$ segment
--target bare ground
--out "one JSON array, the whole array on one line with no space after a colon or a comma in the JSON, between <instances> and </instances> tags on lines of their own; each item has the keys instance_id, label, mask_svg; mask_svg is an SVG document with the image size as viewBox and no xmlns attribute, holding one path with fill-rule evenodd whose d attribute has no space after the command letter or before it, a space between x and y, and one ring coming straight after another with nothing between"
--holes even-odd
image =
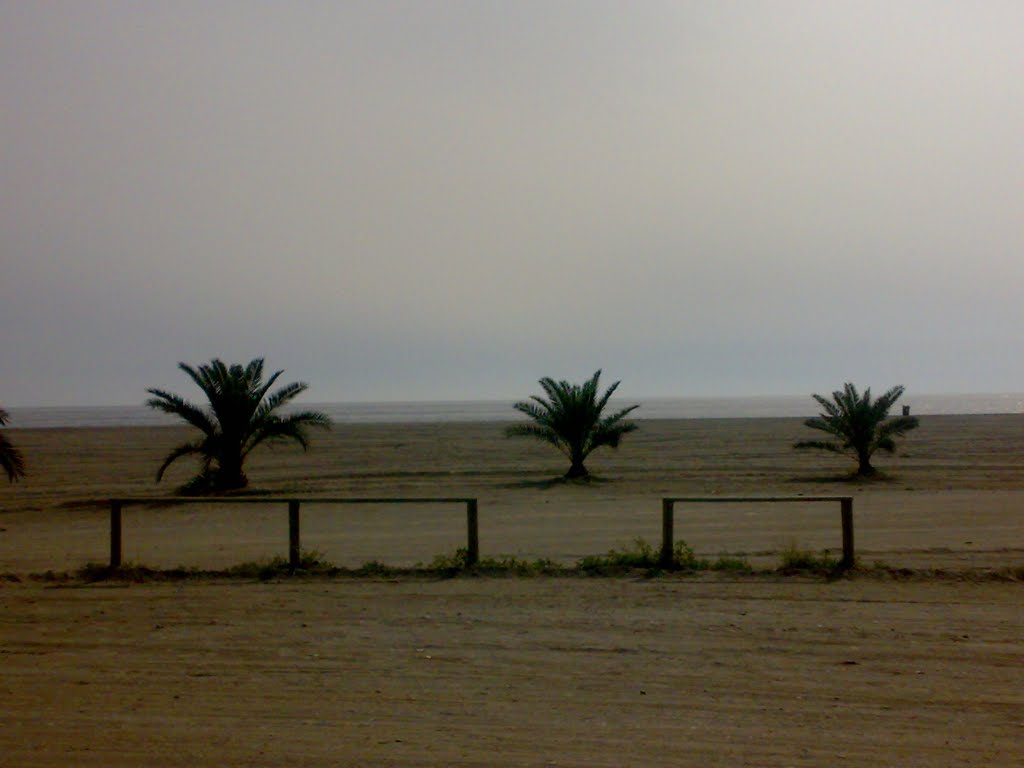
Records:
<instances>
[{"instance_id":1,"label":"bare ground","mask_svg":"<svg viewBox=\"0 0 1024 768\"><path fill-rule=\"evenodd\" d=\"M14 430L10 435L26 453L32 477L0 492L0 572L20 574L21 582L0 581L0 764L12 766L218 766L222 765L567 766L727 765L732 766L1021 766L1024 741L1024 584L984 579L991 568L1024 564L1024 420L1016 417L932 417L886 467L890 480L865 486L836 481L844 462L791 451L801 429L795 420L645 422L635 441L593 463L603 481L587 485L550 484L560 462L540 446L505 442L495 425L336 428L307 456L283 451L263 455L250 469L256 491L329 495L470 495L480 497L482 551L570 560L642 537L657 541L661 495L776 493L854 493L860 558L899 566L956 569L959 575L898 580L863 574L831 582L788 577L534 578L236 581L93 585L31 581L28 572L71 569L106 556L106 511L97 498L153 492L152 473L181 430ZM126 554L147 564L213 566L281 553L287 532L282 512L242 509L139 509L126 515ZM346 511L312 507L304 516L304 541L338 563L426 561L463 543L462 517L448 509ZM771 559L788 542L815 547L838 545L838 512L827 507L739 507L681 510L676 532L702 552L745 551Z\"/></svg>"}]
</instances>

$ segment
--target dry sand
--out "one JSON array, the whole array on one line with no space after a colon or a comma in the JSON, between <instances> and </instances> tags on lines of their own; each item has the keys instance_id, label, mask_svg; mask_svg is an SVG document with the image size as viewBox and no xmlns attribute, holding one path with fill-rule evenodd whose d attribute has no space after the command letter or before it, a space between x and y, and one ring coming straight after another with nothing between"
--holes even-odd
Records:
<instances>
[{"instance_id":1,"label":"dry sand","mask_svg":"<svg viewBox=\"0 0 1024 768\"><path fill-rule=\"evenodd\" d=\"M547 483L563 469L558 455L543 445L504 439L498 424L343 426L319 437L309 455L286 449L257 455L248 470L255 490L279 495L454 495L480 498L481 553L571 560L644 538L657 542L663 495L854 494L859 557L867 564L954 569L960 576L896 581L863 574L835 582L780 577L548 578L460 578L452 580L231 582L59 585L26 578L30 572L67 570L107 558L107 497L169 492L192 468L184 463L159 487L151 479L163 455L187 433L174 428L13 430L10 435L27 456L31 477L0 492L0 571L22 579L0 582L0 765L69 765L560 765L934 766L1024 764L1024 585L983 580L986 570L1024 562L1024 417L925 417L898 457L879 459L891 479L859 486L831 479L850 468L841 458L794 452L789 446L806 432L797 419L648 421L617 450L595 455L590 467L601 479L586 486ZM128 508L125 521L125 556L148 565L214 567L285 553L285 510L243 508ZM303 544L341 565L427 561L464 543L463 514L457 507L365 508L310 506L303 511ZM744 552L770 563L786 545L839 548L838 510L828 505L723 506L679 509L676 531L701 553Z\"/></svg>"}]
</instances>

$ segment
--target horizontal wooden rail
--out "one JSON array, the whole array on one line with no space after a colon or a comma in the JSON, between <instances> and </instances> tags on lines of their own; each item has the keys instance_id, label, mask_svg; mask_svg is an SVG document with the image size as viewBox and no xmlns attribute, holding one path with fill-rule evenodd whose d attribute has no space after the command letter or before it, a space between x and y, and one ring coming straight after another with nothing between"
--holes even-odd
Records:
<instances>
[{"instance_id":1,"label":"horizontal wooden rail","mask_svg":"<svg viewBox=\"0 0 1024 768\"><path fill-rule=\"evenodd\" d=\"M211 504L279 504L293 501L308 504L347 504L462 503L476 501L476 499L467 497L321 497L309 496L297 497L243 496L233 497L211 496L196 496L164 497L125 497L111 499L111 503L164 505L185 505L194 503Z\"/></svg>"},{"instance_id":2,"label":"horizontal wooden rail","mask_svg":"<svg viewBox=\"0 0 1024 768\"><path fill-rule=\"evenodd\" d=\"M841 513L842 543L843 555L840 564L841 568L851 568L855 562L853 516L853 496L756 496L734 497L714 496L716 497L666 497L662 499L662 546L660 556L661 567L670 568L673 561L674 537L674 504L679 503L707 504L712 503L839 503Z\"/></svg>"},{"instance_id":3,"label":"horizontal wooden rail","mask_svg":"<svg viewBox=\"0 0 1024 768\"><path fill-rule=\"evenodd\" d=\"M300 530L300 504L389 504L465 504L467 515L467 565L475 565L479 558L478 511L477 499L465 497L240 497L127 497L110 499L110 568L120 568L122 561L122 507L129 505L177 505L210 504L287 504L289 520L289 565L293 570L299 567L301 559Z\"/></svg>"},{"instance_id":4,"label":"horizontal wooden rail","mask_svg":"<svg viewBox=\"0 0 1024 768\"><path fill-rule=\"evenodd\" d=\"M785 496L758 495L754 496L723 496L701 497L665 497L666 501L690 503L708 503L783 502L833 502L852 501L854 497L833 495L811 496L804 495L796 496Z\"/></svg>"}]
</instances>

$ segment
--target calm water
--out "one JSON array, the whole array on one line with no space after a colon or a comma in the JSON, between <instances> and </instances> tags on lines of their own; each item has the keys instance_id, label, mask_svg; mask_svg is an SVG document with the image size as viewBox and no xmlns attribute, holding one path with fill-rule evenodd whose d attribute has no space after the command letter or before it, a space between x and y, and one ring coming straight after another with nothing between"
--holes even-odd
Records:
<instances>
[{"instance_id":1,"label":"calm water","mask_svg":"<svg viewBox=\"0 0 1024 768\"><path fill-rule=\"evenodd\" d=\"M324 411L338 423L378 423L480 421L503 421L517 418L511 401L463 401L455 402L319 403L302 404L302 408L314 408ZM661 398L640 400L641 407L635 414L637 418L736 418L759 417L807 417L817 414L816 404L808 395L793 396L714 398ZM138 406L10 408L10 428L68 427L73 426L158 426L181 423L169 416ZM1004 394L932 395L905 395L897 405L910 405L914 415L945 414L998 414L1024 413L1024 393Z\"/></svg>"}]
</instances>

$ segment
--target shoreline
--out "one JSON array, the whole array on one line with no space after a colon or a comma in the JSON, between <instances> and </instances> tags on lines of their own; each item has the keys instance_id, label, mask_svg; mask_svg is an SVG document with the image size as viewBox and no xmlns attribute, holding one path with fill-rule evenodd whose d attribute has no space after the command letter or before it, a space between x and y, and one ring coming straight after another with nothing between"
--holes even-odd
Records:
<instances>
[{"instance_id":1,"label":"shoreline","mask_svg":"<svg viewBox=\"0 0 1024 768\"><path fill-rule=\"evenodd\" d=\"M323 411L338 423L360 423L391 424L447 422L499 422L515 420L518 416L512 406L517 399L467 400L352 402L307 402L298 407ZM815 415L819 409L810 394L793 395L690 397L666 397L614 398L612 407L640 404L637 419L770 418L805 418ZM109 426L150 426L173 425L173 419L139 404L99 406L40 406L8 407L12 417L10 428ZM905 396L900 404L910 406L916 416L961 415L1011 415L1024 413L1024 393L955 393L929 395L925 394Z\"/></svg>"},{"instance_id":2,"label":"shoreline","mask_svg":"<svg viewBox=\"0 0 1024 768\"><path fill-rule=\"evenodd\" d=\"M422 419L358 421L334 421L332 428L412 428L452 426L457 427L493 427L501 429L509 425L526 421L511 414L508 418L448 419ZM711 416L656 416L630 415L628 420L643 424L730 422L802 422L818 414L809 411L806 415L733 415ZM2 428L4 432L25 433L37 431L72 430L107 430L188 429L179 419L163 423L70 424L27 426L12 423ZM923 413L914 412L914 416L922 420L1018 419L1024 422L1024 412Z\"/></svg>"}]
</instances>

